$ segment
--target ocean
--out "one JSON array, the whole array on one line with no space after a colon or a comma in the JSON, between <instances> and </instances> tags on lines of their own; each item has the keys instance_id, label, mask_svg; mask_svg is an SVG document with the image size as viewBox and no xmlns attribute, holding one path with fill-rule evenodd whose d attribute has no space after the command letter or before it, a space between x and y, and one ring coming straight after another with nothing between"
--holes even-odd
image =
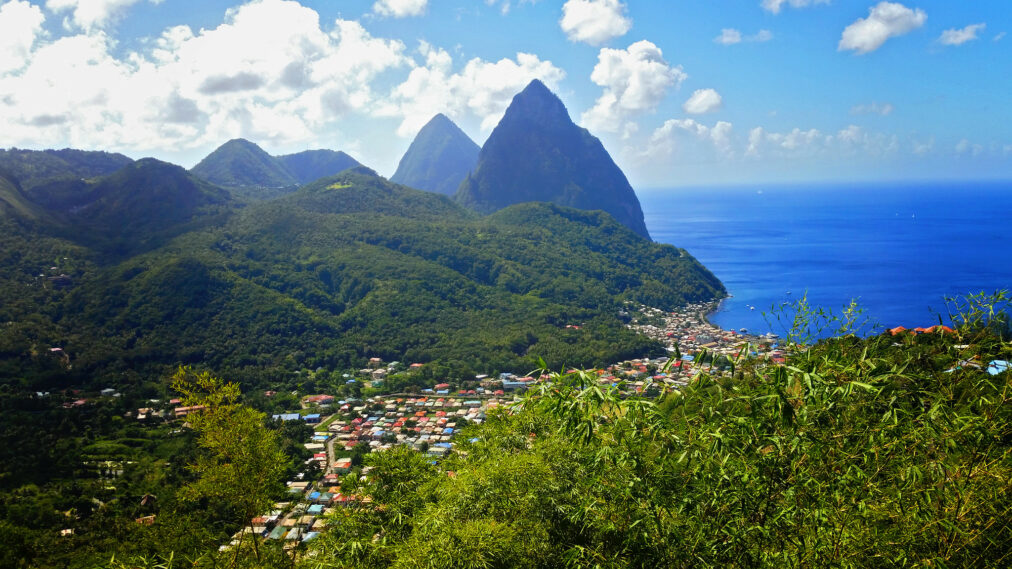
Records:
<instances>
[{"instance_id":1,"label":"ocean","mask_svg":"<svg viewBox=\"0 0 1012 569\"><path fill-rule=\"evenodd\" d=\"M916 327L948 322L945 297L1012 288L1012 183L975 183L724 187L638 191L652 239L686 249L722 280L731 295L709 319L725 329L746 328L750 333L785 332L773 315L806 294L809 304L839 313L854 298L870 325Z\"/></svg>"}]
</instances>

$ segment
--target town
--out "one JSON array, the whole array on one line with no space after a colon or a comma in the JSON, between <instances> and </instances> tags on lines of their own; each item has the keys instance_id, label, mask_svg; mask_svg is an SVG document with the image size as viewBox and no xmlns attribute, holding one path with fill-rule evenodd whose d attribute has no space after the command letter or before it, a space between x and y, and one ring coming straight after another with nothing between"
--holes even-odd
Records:
<instances>
[{"instance_id":1,"label":"town","mask_svg":"<svg viewBox=\"0 0 1012 569\"><path fill-rule=\"evenodd\" d=\"M359 506L370 499L342 489L346 476L369 477L369 467L363 465L364 454L404 446L423 454L436 464L454 450L454 439L464 427L483 423L488 413L497 408L508 409L520 402L525 392L551 378L544 370L533 372L503 372L493 375L477 375L470 381L439 379L423 380L426 363L385 362L374 356L363 369L340 374L344 389L314 393L292 392L286 400L296 402L298 408L270 414L275 424L299 422L312 428L310 440L302 441L308 458L288 483L289 498L253 519L222 548L233 547L251 534L262 539L283 540L287 548L315 538L326 525L328 515L338 508ZM632 329L660 342L666 348L667 356L626 360L599 369L585 370L602 386L613 386L624 397L656 397L685 386L700 372L725 374L733 361L743 357L762 357L773 365L784 363L785 353L774 334L759 336L719 329L705 318L719 307L717 303L697 303L672 311L627 303L621 315ZM164 400L154 399L126 415L143 424L177 421L179 430L188 428L187 417L203 410L202 406L189 406L176 397ZM64 407L83 407L99 400L121 398L120 392L108 387L91 399L77 390L71 393ZM115 476L123 467L111 461L93 465ZM259 393L263 401L279 400L282 394L272 390ZM294 372L308 378L326 370ZM152 515L136 519L139 524L153 524ZM407 388L392 379L409 377ZM68 356L61 351L51 354L67 360Z\"/></svg>"},{"instance_id":2,"label":"town","mask_svg":"<svg viewBox=\"0 0 1012 569\"><path fill-rule=\"evenodd\" d=\"M327 523L327 515L337 508L356 506L368 501L370 497L342 491L341 478L350 474L368 477L370 468L361 466L361 457L368 452L381 451L403 444L437 462L454 450L454 438L464 426L482 423L491 409L508 408L520 401L520 395L536 384L549 380L548 374L526 375L504 372L494 377L476 375L477 387L452 390L449 382L438 382L416 394L401 393L344 399L323 393L302 397L300 411L273 415L276 421L301 421L314 426L313 439L304 445L314 455L306 461L306 470L318 473L314 480L307 472L301 472L287 483L293 499L275 504L275 509L256 518L223 549L237 545L247 532L266 539L285 540L287 548L316 538ZM700 369L710 373L723 373L725 363L742 356L757 356L761 349L771 363L784 363L784 353L776 344L776 335L751 336L721 329L709 323L704 316L717 308L715 303L699 303L670 312L644 306L629 311L630 327L665 344L670 356L625 361L592 371L600 385L613 385L629 396L659 396L664 392L686 386ZM350 382L362 381L377 389L401 366L398 362L385 363L374 357ZM414 363L407 366L409 371L422 369L423 364ZM175 412L190 413L193 409L183 408Z\"/></svg>"}]
</instances>

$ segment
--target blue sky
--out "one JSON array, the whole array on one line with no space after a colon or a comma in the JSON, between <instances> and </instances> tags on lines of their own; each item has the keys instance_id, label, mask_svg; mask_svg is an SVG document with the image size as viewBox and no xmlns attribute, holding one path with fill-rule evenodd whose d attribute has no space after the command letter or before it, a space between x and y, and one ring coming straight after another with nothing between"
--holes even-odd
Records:
<instances>
[{"instance_id":1,"label":"blue sky","mask_svg":"<svg viewBox=\"0 0 1012 569\"><path fill-rule=\"evenodd\" d=\"M436 112L446 113L481 145L501 116L513 94L537 76L562 96L574 120L599 136L636 187L831 181L1012 179L1012 37L1012 13L1006 0L955 2L948 0L379 0L284 1L152 0L0 0L0 147L110 149L135 157L156 156L188 167L229 138L246 137L275 154L322 147L344 150L388 176L418 129Z\"/></svg>"}]
</instances>

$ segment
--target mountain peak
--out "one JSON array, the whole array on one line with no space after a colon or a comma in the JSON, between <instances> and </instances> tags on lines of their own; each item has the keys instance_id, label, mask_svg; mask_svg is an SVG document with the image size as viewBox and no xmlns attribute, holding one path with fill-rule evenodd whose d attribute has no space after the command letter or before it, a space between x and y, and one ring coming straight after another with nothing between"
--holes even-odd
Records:
<instances>
[{"instance_id":1,"label":"mountain peak","mask_svg":"<svg viewBox=\"0 0 1012 569\"><path fill-rule=\"evenodd\" d=\"M503 121L519 119L531 123L546 122L550 124L557 123L572 123L569 113L561 99L542 82L534 78L523 91L515 95L504 116Z\"/></svg>"},{"instance_id":2,"label":"mountain peak","mask_svg":"<svg viewBox=\"0 0 1012 569\"><path fill-rule=\"evenodd\" d=\"M346 169L362 166L359 162L344 152L323 149L308 150L294 154L280 156L276 159L281 162L296 179L299 184L306 184L321 178L332 176Z\"/></svg>"},{"instance_id":3,"label":"mountain peak","mask_svg":"<svg viewBox=\"0 0 1012 569\"><path fill-rule=\"evenodd\" d=\"M455 197L459 202L480 212L490 213L513 204L538 201L586 210L603 210L637 234L649 239L639 201L625 176L596 137L573 123L562 101L540 81L534 80L517 95L481 150L476 170L460 185Z\"/></svg>"},{"instance_id":4,"label":"mountain peak","mask_svg":"<svg viewBox=\"0 0 1012 569\"><path fill-rule=\"evenodd\" d=\"M209 182L227 187L256 187L265 188L295 186L297 182L294 175L282 164L256 144L240 137L224 143L191 169L191 173Z\"/></svg>"},{"instance_id":5,"label":"mountain peak","mask_svg":"<svg viewBox=\"0 0 1012 569\"><path fill-rule=\"evenodd\" d=\"M443 114L437 114L421 129L400 162L397 171L389 180L399 184L451 196L477 163L479 148L453 121Z\"/></svg>"}]
</instances>

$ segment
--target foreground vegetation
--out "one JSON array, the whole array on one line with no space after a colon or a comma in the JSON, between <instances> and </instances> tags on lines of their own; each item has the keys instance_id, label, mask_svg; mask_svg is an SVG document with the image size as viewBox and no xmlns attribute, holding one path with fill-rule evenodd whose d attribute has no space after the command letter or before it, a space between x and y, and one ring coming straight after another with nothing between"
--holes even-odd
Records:
<instances>
[{"instance_id":1,"label":"foreground vegetation","mask_svg":"<svg viewBox=\"0 0 1012 569\"><path fill-rule=\"evenodd\" d=\"M993 375L972 364L1012 356L1012 345L991 328L964 326L956 335L837 337L795 354L786 366L768 366L757 360L744 362L727 378L702 375L685 390L654 401L621 398L616 388L596 386L595 377L580 373L563 376L528 397L519 413L503 413L468 432L455 455L435 468L409 453L370 456L374 471L363 487L383 507L341 512L308 567L906 567L1002 567L1012 559L1012 373Z\"/></svg>"},{"instance_id":2,"label":"foreground vegetation","mask_svg":"<svg viewBox=\"0 0 1012 569\"><path fill-rule=\"evenodd\" d=\"M343 490L371 495L373 503L336 511L322 537L284 553L277 541L184 559L164 550L155 557L124 557L103 566L364 568L437 567L1005 567L1012 555L1012 374L986 372L988 361L1012 358L1008 321L970 301L954 333L883 335L863 339L845 334L806 348L796 344L786 366L774 366L758 358L739 361L731 373L717 376L702 372L689 387L654 400L624 398L619 387L599 385L594 375L582 372L559 375L527 395L520 406L492 414L484 424L470 427L458 438L457 452L437 464L406 448L365 456L369 476L348 476Z\"/></svg>"}]
</instances>

